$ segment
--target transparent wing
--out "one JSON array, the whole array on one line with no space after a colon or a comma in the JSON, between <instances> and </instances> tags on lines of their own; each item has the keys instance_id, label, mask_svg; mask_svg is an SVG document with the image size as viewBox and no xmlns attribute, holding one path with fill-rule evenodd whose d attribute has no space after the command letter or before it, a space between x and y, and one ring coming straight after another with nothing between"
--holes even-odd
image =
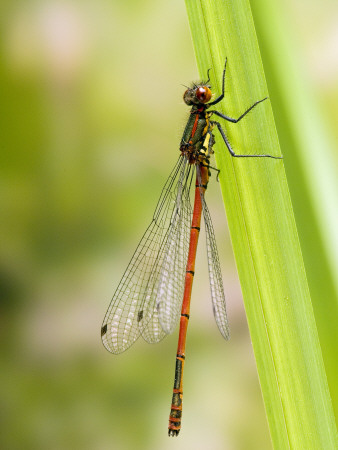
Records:
<instances>
[{"instance_id":1,"label":"transparent wing","mask_svg":"<svg viewBox=\"0 0 338 450\"><path fill-rule=\"evenodd\" d=\"M106 348L113 353L119 353L124 351L132 345L142 332L146 339L152 342L158 342L166 335L159 324L155 305L156 291L161 275L162 267L165 254L164 250L172 229L179 221L176 217L181 216L182 190L182 185L186 183L183 178L187 175L187 161L185 157L180 156L163 189L151 222L140 242L116 290L106 313L101 330L102 341Z\"/></svg>"},{"instance_id":2,"label":"transparent wing","mask_svg":"<svg viewBox=\"0 0 338 450\"><path fill-rule=\"evenodd\" d=\"M206 240L209 276L212 302L214 316L219 330L224 338L228 340L230 337L230 333L226 310L226 305L221 271L213 226L211 218L204 196L201 193L203 214L205 224ZM197 165L197 173L200 181L199 168Z\"/></svg>"},{"instance_id":3,"label":"transparent wing","mask_svg":"<svg viewBox=\"0 0 338 450\"><path fill-rule=\"evenodd\" d=\"M184 291L187 260L189 248L192 211L190 200L190 186L194 170L191 176L186 178L190 185L183 188L180 213L175 224L172 228L165 246L165 256L162 267L156 299L156 306L161 326L164 331L168 334L172 332L176 326L180 316Z\"/></svg>"},{"instance_id":4,"label":"transparent wing","mask_svg":"<svg viewBox=\"0 0 338 450\"><path fill-rule=\"evenodd\" d=\"M176 192L176 207L173 212L169 228L155 266L150 278L146 295L146 301L153 306L147 308L148 314L152 314L152 319L147 321L147 326L141 330L142 337L149 343L158 342L157 336L159 332L164 333L164 335L171 333L174 329L179 319L183 297L185 278L185 272L187 261L189 247L190 229L192 212L190 200L190 189L193 173L192 166L187 163L185 169L181 173Z\"/></svg>"}]
</instances>

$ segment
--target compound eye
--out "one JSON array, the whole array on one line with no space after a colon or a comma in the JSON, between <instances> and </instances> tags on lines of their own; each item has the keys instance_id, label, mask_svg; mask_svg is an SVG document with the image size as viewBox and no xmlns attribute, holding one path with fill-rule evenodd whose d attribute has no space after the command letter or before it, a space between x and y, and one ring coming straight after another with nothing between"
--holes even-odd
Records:
<instances>
[{"instance_id":1,"label":"compound eye","mask_svg":"<svg viewBox=\"0 0 338 450\"><path fill-rule=\"evenodd\" d=\"M191 89L187 89L184 93L183 98L184 102L188 105L191 105L192 104L191 97Z\"/></svg>"},{"instance_id":2,"label":"compound eye","mask_svg":"<svg viewBox=\"0 0 338 450\"><path fill-rule=\"evenodd\" d=\"M196 91L196 98L202 103L206 103L211 99L212 95L211 90L206 86L200 86Z\"/></svg>"}]
</instances>

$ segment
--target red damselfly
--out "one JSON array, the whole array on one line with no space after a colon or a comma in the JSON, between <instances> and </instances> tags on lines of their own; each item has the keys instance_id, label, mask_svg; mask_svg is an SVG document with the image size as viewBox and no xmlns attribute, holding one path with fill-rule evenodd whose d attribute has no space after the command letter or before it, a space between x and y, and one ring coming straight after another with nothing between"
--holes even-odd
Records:
<instances>
[{"instance_id":1,"label":"red damselfly","mask_svg":"<svg viewBox=\"0 0 338 450\"><path fill-rule=\"evenodd\" d=\"M214 137L212 128L217 127L228 150L233 157L263 157L280 158L269 154L253 155L235 154L220 123L211 119L213 114L236 124L252 109L267 98L256 102L237 119L229 117L216 110L208 108L219 103L224 97L224 87L226 68L226 61L222 79L222 94L211 102L212 96L209 75L207 81L196 84L186 90L183 97L186 104L191 107L190 115L184 131L180 146L180 155L176 164L164 186L151 222L140 242L115 292L105 316L101 330L102 341L108 351L117 354L127 350L140 335L149 343L157 343L174 330L180 319L180 326L175 371L175 377L169 421L168 433L172 436L178 435L181 425L183 389L183 373L185 357L185 348L196 253L202 213L204 218L206 235L208 267L213 311L219 329L224 339L229 339L229 331L222 278L212 221L205 200L205 194L210 174L210 157L213 153ZM195 178L195 195L193 209L191 205L190 191Z\"/></svg>"}]
</instances>

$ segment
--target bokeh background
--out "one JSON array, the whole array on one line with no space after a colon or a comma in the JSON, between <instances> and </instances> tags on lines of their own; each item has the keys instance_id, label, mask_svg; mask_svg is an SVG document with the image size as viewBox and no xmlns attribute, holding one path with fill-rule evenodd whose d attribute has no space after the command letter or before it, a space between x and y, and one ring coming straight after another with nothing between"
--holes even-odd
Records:
<instances>
[{"instance_id":1,"label":"bokeh background","mask_svg":"<svg viewBox=\"0 0 338 450\"><path fill-rule=\"evenodd\" d=\"M183 86L198 78L184 2L177 0L118 1L114 0L14 1L2 0L0 77L1 81L1 223L0 278L1 282L0 447L4 449L209 449L271 449L271 444L234 261L219 189L216 182L209 184L208 199L218 241L232 334L230 343L224 342L215 325L211 309L203 236L198 254L187 350L183 428L179 439L168 439L167 428L174 372L177 332L154 347L140 340L126 353L115 357L104 350L99 333L102 320L113 292L151 216L162 186L178 155L178 146L188 112L182 100ZM322 1L286 1L292 30L307 78L329 131L337 141L338 59L338 5L329 0Z\"/></svg>"}]
</instances>

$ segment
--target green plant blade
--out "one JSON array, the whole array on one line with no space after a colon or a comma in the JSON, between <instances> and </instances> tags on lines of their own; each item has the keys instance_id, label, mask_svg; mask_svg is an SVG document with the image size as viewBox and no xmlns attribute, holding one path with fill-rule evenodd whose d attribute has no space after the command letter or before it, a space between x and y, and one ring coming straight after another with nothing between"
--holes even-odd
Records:
<instances>
[{"instance_id":1,"label":"green plant blade","mask_svg":"<svg viewBox=\"0 0 338 450\"><path fill-rule=\"evenodd\" d=\"M285 165L306 270L331 397L337 423L338 415L338 366L337 353L338 331L337 322L338 312L338 235L336 231L338 220L337 202L338 194L338 184L337 169L333 155L333 146L330 141L330 130L326 129L320 109L308 84L301 61L302 55L292 29L289 24L290 10L290 2L271 2L267 0L256 0L251 3L268 83L281 145L285 154Z\"/></svg>"},{"instance_id":2,"label":"green plant blade","mask_svg":"<svg viewBox=\"0 0 338 450\"><path fill-rule=\"evenodd\" d=\"M315 448L331 449L336 448L336 430L307 281L282 160L266 158L232 158L221 143L221 138L217 134L216 157L217 165L221 171L220 180L252 341L272 439L275 448ZM221 75L226 55L228 59L226 85L226 96L219 109L225 114L236 118L254 102L267 96L267 90L252 19L249 2L245 0L235 2L186 0L187 9L200 73L205 77L208 68L212 67L211 79L216 93L221 91ZM237 153L254 154L267 153L278 156L280 151L270 103L266 101L259 105L241 123L225 125L229 139Z\"/></svg>"}]
</instances>

